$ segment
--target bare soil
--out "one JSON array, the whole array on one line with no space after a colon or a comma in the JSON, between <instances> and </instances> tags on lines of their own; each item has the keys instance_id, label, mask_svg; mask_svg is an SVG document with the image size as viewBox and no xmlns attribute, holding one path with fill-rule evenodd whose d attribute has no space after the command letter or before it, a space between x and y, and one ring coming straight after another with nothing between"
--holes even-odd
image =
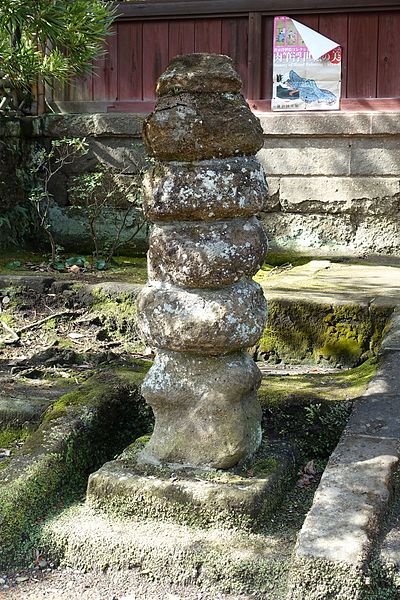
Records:
<instances>
[{"instance_id":1,"label":"bare soil","mask_svg":"<svg viewBox=\"0 0 400 600\"><path fill-rule=\"evenodd\" d=\"M196 587L190 586L181 587L177 585L151 581L136 570L101 573L96 572L82 573L72 570L50 569L43 571L37 570L20 572L7 577L5 585L0 587L0 600L11 600L246 600L261 599L261 595L234 595L203 591ZM28 579L19 583L15 580Z\"/></svg>"}]
</instances>

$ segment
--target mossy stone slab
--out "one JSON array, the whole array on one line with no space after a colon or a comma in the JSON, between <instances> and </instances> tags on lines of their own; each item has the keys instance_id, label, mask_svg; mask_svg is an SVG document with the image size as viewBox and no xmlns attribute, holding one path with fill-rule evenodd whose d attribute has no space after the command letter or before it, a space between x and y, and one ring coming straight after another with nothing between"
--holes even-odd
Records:
<instances>
[{"instance_id":1,"label":"mossy stone slab","mask_svg":"<svg viewBox=\"0 0 400 600\"><path fill-rule=\"evenodd\" d=\"M25 561L27 556L31 557L32 549L29 545L29 536L34 523L45 516L61 499L84 489L87 474L120 451L132 436L148 429L149 414L138 391L138 376L144 376L145 367L140 366L141 371L120 370L103 372L58 398L46 412L41 424L26 440L23 446L9 459L1 464L0 477L0 566L7 566Z\"/></svg>"},{"instance_id":2,"label":"mossy stone slab","mask_svg":"<svg viewBox=\"0 0 400 600\"><path fill-rule=\"evenodd\" d=\"M271 361L322 363L348 367L356 366L366 359L377 354L386 324L400 297L400 268L336 264L326 260L316 260L274 275L273 271L259 273L254 277L261 285L268 301L269 311L267 324L257 348L258 354Z\"/></svg>"},{"instance_id":3,"label":"mossy stone slab","mask_svg":"<svg viewBox=\"0 0 400 600\"><path fill-rule=\"evenodd\" d=\"M61 565L87 571L132 569L137 568L144 574L155 580L173 581L182 585L195 584L205 589L240 594L254 594L254 598L267 598L271 600L283 600L289 564L294 541L283 536L263 535L221 528L203 529L180 524L163 522L159 520L132 520L119 519L97 512L87 505L74 505L44 524L38 544L48 555L60 561Z\"/></svg>"},{"instance_id":4,"label":"mossy stone slab","mask_svg":"<svg viewBox=\"0 0 400 600\"><path fill-rule=\"evenodd\" d=\"M206 527L216 526L239 528L247 530L260 530L279 501L284 490L294 474L295 460L292 448L286 442L278 442L274 444L262 445L253 458L238 468L230 470L184 468L180 465L153 466L148 464L141 463L138 444L129 448L116 460L107 463L89 478L87 500L91 506L112 515L135 518L156 518L162 521L170 521Z\"/></svg>"},{"instance_id":5,"label":"mossy stone slab","mask_svg":"<svg viewBox=\"0 0 400 600\"><path fill-rule=\"evenodd\" d=\"M7 397L0 393L0 429L5 427L11 424L14 425L22 424L26 422L37 422L45 410L51 402L51 399L38 397L30 400L23 397Z\"/></svg>"}]
</instances>

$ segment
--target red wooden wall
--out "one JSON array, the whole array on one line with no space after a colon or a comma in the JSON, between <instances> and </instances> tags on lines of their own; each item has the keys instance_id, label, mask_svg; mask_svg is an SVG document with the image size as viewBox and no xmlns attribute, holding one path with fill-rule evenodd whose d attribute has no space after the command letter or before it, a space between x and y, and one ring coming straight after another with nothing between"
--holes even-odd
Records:
<instances>
[{"instance_id":1,"label":"red wooden wall","mask_svg":"<svg viewBox=\"0 0 400 600\"><path fill-rule=\"evenodd\" d=\"M271 96L272 80L272 38L273 16L259 16L256 24L251 22L254 12L248 16L150 20L122 20L116 23L114 35L109 38L107 45L108 54L96 64L96 75L76 82L58 94L58 99L65 101L105 103L108 110L147 110L154 99L155 82L172 57L178 54L193 52L213 52L227 54L233 57L244 83L243 91L246 97L255 101L254 107L268 108L267 101ZM342 80L342 98L351 99L400 98L400 10L380 13L370 12L366 13L295 15L296 19L338 42L343 47Z\"/></svg>"}]
</instances>

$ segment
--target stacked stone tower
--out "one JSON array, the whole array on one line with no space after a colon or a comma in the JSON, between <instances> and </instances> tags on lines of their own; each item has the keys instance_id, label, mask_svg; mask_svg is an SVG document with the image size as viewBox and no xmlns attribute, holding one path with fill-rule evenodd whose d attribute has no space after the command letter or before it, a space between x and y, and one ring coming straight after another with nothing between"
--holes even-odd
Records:
<instances>
[{"instance_id":1,"label":"stacked stone tower","mask_svg":"<svg viewBox=\"0 0 400 600\"><path fill-rule=\"evenodd\" d=\"M220 55L194 54L174 58L157 83L158 99L155 110L144 122L144 140L148 151L157 161L145 178L145 214L153 222L148 259L149 282L138 298L138 322L145 341L157 350L156 359L142 386L142 393L155 412L155 430L139 460L153 464L166 463L202 467L229 468L254 452L261 442L261 411L256 394L260 381L259 370L245 349L254 345L262 334L266 318L266 303L260 286L251 279L262 264L268 245L262 226L254 215L261 210L267 194L267 187L263 170L253 155L263 146L262 128L240 93L241 81L230 58Z\"/></svg>"}]
</instances>

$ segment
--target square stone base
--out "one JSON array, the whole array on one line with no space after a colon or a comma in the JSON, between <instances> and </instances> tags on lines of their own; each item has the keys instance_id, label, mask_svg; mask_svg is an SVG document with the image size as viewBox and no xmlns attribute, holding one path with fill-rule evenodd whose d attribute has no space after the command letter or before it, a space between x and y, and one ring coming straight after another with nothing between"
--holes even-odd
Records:
<instances>
[{"instance_id":1,"label":"square stone base","mask_svg":"<svg viewBox=\"0 0 400 600\"><path fill-rule=\"evenodd\" d=\"M140 449L137 443L130 447L117 459L107 463L89 478L87 497L88 504L109 514L138 519L159 519L178 523L207 527L214 526L231 527L257 531L261 528L280 499L283 491L294 474L295 462L293 451L288 445L282 442L268 443L263 444L254 457L239 467L229 470L206 470L183 468L175 465L157 466L142 464L136 459Z\"/></svg>"}]
</instances>

